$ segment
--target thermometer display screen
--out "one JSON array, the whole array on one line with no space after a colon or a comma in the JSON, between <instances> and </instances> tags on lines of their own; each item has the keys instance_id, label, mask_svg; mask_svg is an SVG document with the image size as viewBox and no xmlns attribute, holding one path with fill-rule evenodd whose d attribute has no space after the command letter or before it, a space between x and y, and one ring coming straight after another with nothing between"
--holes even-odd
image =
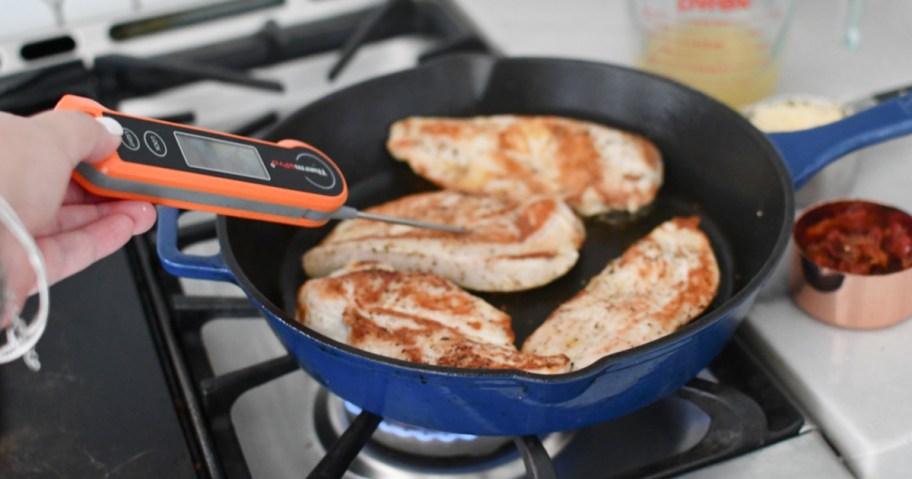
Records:
<instances>
[{"instance_id":1,"label":"thermometer display screen","mask_svg":"<svg viewBox=\"0 0 912 479\"><path fill-rule=\"evenodd\" d=\"M191 134L175 130L174 134L183 157L188 165L195 168L267 180L270 178L257 149L252 146Z\"/></svg>"}]
</instances>

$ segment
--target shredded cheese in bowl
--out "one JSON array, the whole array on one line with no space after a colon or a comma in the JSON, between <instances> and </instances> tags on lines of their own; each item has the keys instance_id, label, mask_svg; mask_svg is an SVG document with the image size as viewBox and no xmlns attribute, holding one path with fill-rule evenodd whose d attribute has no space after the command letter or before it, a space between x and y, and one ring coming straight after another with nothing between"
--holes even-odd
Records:
<instances>
[{"instance_id":1,"label":"shredded cheese in bowl","mask_svg":"<svg viewBox=\"0 0 912 479\"><path fill-rule=\"evenodd\" d=\"M841 104L823 98L811 97L782 97L774 98L757 103L744 113L754 126L766 132L791 131L802 130L824 125L846 117Z\"/></svg>"},{"instance_id":2,"label":"shredded cheese in bowl","mask_svg":"<svg viewBox=\"0 0 912 479\"><path fill-rule=\"evenodd\" d=\"M841 119L847 116L844 108L840 103L821 97L809 95L773 96L746 109L743 113L758 129L768 133L794 131L808 129L825 125ZM796 207L802 208L822 200L835 198L845 195L852 187L857 170L857 155L852 153L825 168L821 171L796 193Z\"/></svg>"},{"instance_id":3,"label":"shredded cheese in bowl","mask_svg":"<svg viewBox=\"0 0 912 479\"><path fill-rule=\"evenodd\" d=\"M841 119L845 116L842 106L829 100L806 97L808 98L781 98L759 103L747 111L747 116L756 127L766 132L780 132L801 130L824 125Z\"/></svg>"}]
</instances>

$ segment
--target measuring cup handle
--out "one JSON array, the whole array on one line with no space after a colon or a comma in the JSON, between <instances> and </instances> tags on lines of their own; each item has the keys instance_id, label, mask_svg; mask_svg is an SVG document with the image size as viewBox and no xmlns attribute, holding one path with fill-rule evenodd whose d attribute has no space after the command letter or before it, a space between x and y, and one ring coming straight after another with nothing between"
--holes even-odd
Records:
<instances>
[{"instance_id":1,"label":"measuring cup handle","mask_svg":"<svg viewBox=\"0 0 912 479\"><path fill-rule=\"evenodd\" d=\"M785 161L795 187L800 187L816 173L832 162L848 153L867 146L883 142L912 132L912 93L883 103L833 123L820 127L796 132L774 133L768 135Z\"/></svg>"},{"instance_id":2,"label":"measuring cup handle","mask_svg":"<svg viewBox=\"0 0 912 479\"><path fill-rule=\"evenodd\" d=\"M179 277L237 283L233 274L224 262L219 253L210 256L188 255L181 252L177 246L179 210L168 207L160 207L158 212L157 241L157 251L163 266L169 273Z\"/></svg>"}]
</instances>

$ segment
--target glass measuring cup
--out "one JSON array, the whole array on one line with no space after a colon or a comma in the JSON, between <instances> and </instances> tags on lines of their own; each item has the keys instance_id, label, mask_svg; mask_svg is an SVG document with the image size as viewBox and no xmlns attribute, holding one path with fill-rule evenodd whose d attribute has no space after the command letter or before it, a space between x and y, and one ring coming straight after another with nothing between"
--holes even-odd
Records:
<instances>
[{"instance_id":1,"label":"glass measuring cup","mask_svg":"<svg viewBox=\"0 0 912 479\"><path fill-rule=\"evenodd\" d=\"M639 66L648 71L675 79L707 93L735 108L746 106L768 96L775 91L779 77L779 50L791 16L794 0L629 0L629 9L639 34Z\"/></svg>"}]
</instances>

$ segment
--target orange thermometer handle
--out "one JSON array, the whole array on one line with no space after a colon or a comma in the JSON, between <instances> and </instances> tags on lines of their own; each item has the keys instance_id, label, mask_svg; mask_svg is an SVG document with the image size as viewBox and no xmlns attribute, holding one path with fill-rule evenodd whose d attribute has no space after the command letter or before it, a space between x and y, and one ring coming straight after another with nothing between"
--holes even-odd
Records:
<instances>
[{"instance_id":1,"label":"orange thermometer handle","mask_svg":"<svg viewBox=\"0 0 912 479\"><path fill-rule=\"evenodd\" d=\"M326 155L308 144L295 140L285 140L275 143L120 113L106 108L93 100L66 94L54 109L82 111L94 117L111 117L124 127L124 135L119 149L98 163L80 163L73 173L74 180L93 194L106 197L141 200L182 209L203 211L230 216L309 227L323 226L347 201L348 189L341 171Z\"/></svg>"}]
</instances>

